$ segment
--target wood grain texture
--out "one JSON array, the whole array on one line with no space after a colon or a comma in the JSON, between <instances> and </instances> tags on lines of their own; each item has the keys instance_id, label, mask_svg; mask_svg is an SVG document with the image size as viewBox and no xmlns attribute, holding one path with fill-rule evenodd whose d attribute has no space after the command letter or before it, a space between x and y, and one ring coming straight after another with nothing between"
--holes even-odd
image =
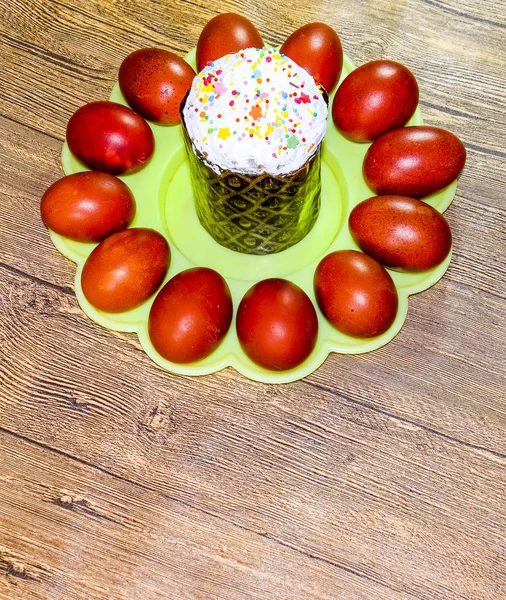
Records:
<instances>
[{"instance_id":1,"label":"wood grain texture","mask_svg":"<svg viewBox=\"0 0 506 600\"><path fill-rule=\"evenodd\" d=\"M223 1L217 6L208 0L134 1L14 0L1 3L0 90L0 399L0 600L91 600L503 600L506 596L506 522L505 231L505 15L502 0L401 0L293 2L283 10L273 0ZM105 331L83 315L73 294L74 265L56 252L39 218L39 197L60 174L59 155L69 117L83 103L108 97L122 59L133 49L157 45L183 55L194 46L204 24L216 13L236 11L254 20L267 43L277 44L303 23L322 20L339 31L345 51L358 64L385 57L405 63L417 76L425 122L450 129L465 142L469 158L454 201L446 214L454 235L454 258L444 278L430 290L411 298L406 325L388 346L365 356L332 356L305 381L272 387L252 382L230 369L202 378L176 377L157 368L142 351L135 335Z\"/></svg>"}]
</instances>

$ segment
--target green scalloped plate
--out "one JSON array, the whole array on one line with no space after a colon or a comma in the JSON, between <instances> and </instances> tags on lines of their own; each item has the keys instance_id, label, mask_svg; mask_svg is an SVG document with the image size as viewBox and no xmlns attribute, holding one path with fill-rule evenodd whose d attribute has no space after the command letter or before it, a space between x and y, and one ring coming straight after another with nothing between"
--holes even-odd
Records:
<instances>
[{"instance_id":1,"label":"green scalloped plate","mask_svg":"<svg viewBox=\"0 0 506 600\"><path fill-rule=\"evenodd\" d=\"M147 166L137 173L120 177L131 189L136 199L137 211L132 227L150 227L165 235L171 247L172 257L167 280L182 270L195 266L206 266L215 269L227 280L236 309L245 292L257 281L270 277L282 277L292 281L304 289L316 306L313 289L313 274L318 263L326 253L341 249L358 249L349 232L347 225L349 213L356 204L373 195L362 177L362 163L369 145L350 142L340 135L330 117L322 152L322 202L320 215L312 231L298 244L278 254L262 256L244 255L222 247L201 227L195 212L189 172L180 126L166 127L150 123L155 137L155 152ZM400 330L407 316L409 296L429 288L443 276L451 261L451 253L442 264L430 270L419 273L390 272L398 291L399 307L395 321L389 330L378 337L364 340L342 334L331 326L318 310L319 334L316 347L307 360L295 369L281 372L268 371L251 362L241 349L236 334L234 321L226 337L212 355L199 362L185 365L171 363L160 356L150 342L147 330L148 315L153 298L133 310L119 314L104 313L91 306L84 297L81 286L81 273L85 260L96 245L75 242L51 232L52 242L61 253L76 263L75 293L82 309L90 319L109 329L137 333L144 350L161 368L174 373L193 376L209 374L230 366L248 378L267 383L284 383L301 379L316 370L330 353L355 354L372 351L391 341ZM425 200L442 213L449 206L456 192L456 182ZM62 164L66 175L88 169L70 153L65 142L62 153ZM111 93L110 100L127 105L117 83ZM345 56L341 80L355 68L350 59ZM408 125L418 125L423 123L419 106ZM194 49L185 59L195 67L195 53Z\"/></svg>"}]
</instances>

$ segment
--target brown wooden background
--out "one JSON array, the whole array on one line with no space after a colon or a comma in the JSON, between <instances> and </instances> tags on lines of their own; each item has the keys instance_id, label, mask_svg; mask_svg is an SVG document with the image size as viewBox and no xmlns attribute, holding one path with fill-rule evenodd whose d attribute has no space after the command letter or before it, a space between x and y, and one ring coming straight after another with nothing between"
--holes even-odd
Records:
<instances>
[{"instance_id":1,"label":"brown wooden background","mask_svg":"<svg viewBox=\"0 0 506 600\"><path fill-rule=\"evenodd\" d=\"M198 600L503 600L506 596L505 175L506 8L503 0L318 0L158 1L0 0L0 171L0 598L12 600ZM62 175L59 157L68 118L83 103L108 97L122 59L133 49L156 45L183 55L194 45L205 22L217 12L238 11L253 20L268 43L279 43L298 26L319 19L339 31L345 51L357 64L387 57L409 65L418 79L425 122L450 129L465 142L469 159L447 217L454 233L454 258L446 275L435 287L411 299L407 322L399 335L383 349L361 356L331 355L320 369L304 381L275 387L252 382L230 369L201 379L173 376L158 369L141 350L136 336L106 331L83 316L73 293L74 265L56 252L39 217L39 200L46 188Z\"/></svg>"}]
</instances>

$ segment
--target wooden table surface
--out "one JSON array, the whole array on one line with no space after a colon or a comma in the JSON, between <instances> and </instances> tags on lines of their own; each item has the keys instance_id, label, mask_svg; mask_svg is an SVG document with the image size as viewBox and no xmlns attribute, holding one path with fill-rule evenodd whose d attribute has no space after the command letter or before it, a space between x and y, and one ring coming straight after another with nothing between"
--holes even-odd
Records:
<instances>
[{"instance_id":1,"label":"wooden table surface","mask_svg":"<svg viewBox=\"0 0 506 600\"><path fill-rule=\"evenodd\" d=\"M0 75L0 593L1 600L183 600L502 600L506 597L505 170L506 12L503 0L328 0L277 2L270 0L166 0L141 1L1 0L2 37ZM408 65L418 80L425 123L450 129L464 141L469 157L454 201L446 213L454 235L454 256L445 277L431 289L411 298L406 323L395 339L380 350L360 356L331 355L314 374L293 384L267 385L251 381L231 369L199 378L172 375L160 369L144 354L135 335L108 331L85 317L73 292L75 266L55 250L39 215L40 198L47 187L61 176L60 153L68 119L83 103L108 98L122 59L135 48L161 46L182 55L194 46L205 23L216 13L239 11L254 21L267 43L277 44L300 25L316 20L328 23L339 33L346 53L358 64L386 57Z\"/></svg>"}]
</instances>

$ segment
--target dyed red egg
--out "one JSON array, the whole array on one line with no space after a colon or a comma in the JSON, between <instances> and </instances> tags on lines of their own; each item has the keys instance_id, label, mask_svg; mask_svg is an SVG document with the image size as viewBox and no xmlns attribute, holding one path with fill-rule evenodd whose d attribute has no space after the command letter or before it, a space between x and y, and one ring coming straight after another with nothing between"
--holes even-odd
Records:
<instances>
[{"instance_id":1,"label":"dyed red egg","mask_svg":"<svg viewBox=\"0 0 506 600\"><path fill-rule=\"evenodd\" d=\"M321 84L328 94L331 93L339 79L343 64L343 51L339 36L331 27L323 23L316 22L304 25L291 34L281 46L280 51L313 76L316 81Z\"/></svg>"},{"instance_id":2,"label":"dyed red egg","mask_svg":"<svg viewBox=\"0 0 506 600\"><path fill-rule=\"evenodd\" d=\"M125 58L120 67L118 79L121 91L129 105L144 118L165 125L174 125L180 123L180 105L196 74L192 67L180 57L169 51L157 48L145 48L134 51Z\"/></svg>"},{"instance_id":3,"label":"dyed red egg","mask_svg":"<svg viewBox=\"0 0 506 600\"><path fill-rule=\"evenodd\" d=\"M224 13L216 16L209 21L202 31L197 44L196 53L197 70L200 71L210 62L229 54L235 53L250 47L262 48L264 44L260 34L254 25L247 18L235 13Z\"/></svg>"},{"instance_id":4,"label":"dyed red egg","mask_svg":"<svg viewBox=\"0 0 506 600\"><path fill-rule=\"evenodd\" d=\"M278 278L273 278L260 281L247 291L238 308L236 324L238 338L242 348L248 357L259 366L269 370L280 371L295 368L308 358L315 346L318 333L318 321L315 309L310 299L302 289L290 281Z\"/></svg>"},{"instance_id":5,"label":"dyed red egg","mask_svg":"<svg viewBox=\"0 0 506 600\"><path fill-rule=\"evenodd\" d=\"M466 158L465 147L457 136L446 130L429 126L411 126L393 130L382 135L370 147L363 162L363 174L366 182L377 195L400 195L418 198L437 192L452 183L461 174Z\"/></svg>"},{"instance_id":6,"label":"dyed red egg","mask_svg":"<svg viewBox=\"0 0 506 600\"><path fill-rule=\"evenodd\" d=\"M398 297L394 282L385 268L370 256L354 250L340 250L325 256L319 263L314 276L314 289L319 308L328 321L338 330L348 335L359 338L368 338L380 335L388 330L394 322L398 307Z\"/></svg>"},{"instance_id":7,"label":"dyed red egg","mask_svg":"<svg viewBox=\"0 0 506 600\"><path fill-rule=\"evenodd\" d=\"M112 235L100 243L91 253L84 264L81 276L82 291L88 302L96 308L105 312L118 313L133 309L151 297L161 285L169 267L170 257L170 249L164 237L159 233L151 229L139 228L131 228Z\"/></svg>"},{"instance_id":8,"label":"dyed red egg","mask_svg":"<svg viewBox=\"0 0 506 600\"><path fill-rule=\"evenodd\" d=\"M128 227L134 218L136 206L134 198L130 190L126 184L115 176L105 173L94 171L85 171L66 176L53 183L46 191L41 200L41 216L46 226L53 231L72 240L82 242L98 242L111 235Z\"/></svg>"},{"instance_id":9,"label":"dyed red egg","mask_svg":"<svg viewBox=\"0 0 506 600\"><path fill-rule=\"evenodd\" d=\"M439 265L449 254L452 242L451 230L444 216L428 204L420 200L402 196L376 196L360 203L351 212L349 219L350 232L361 249L382 264L390 268L408 271L423 271Z\"/></svg>"},{"instance_id":10,"label":"dyed red egg","mask_svg":"<svg viewBox=\"0 0 506 600\"><path fill-rule=\"evenodd\" d=\"M229 329L233 313L232 299L227 283L221 275L212 269L201 267L196 267L180 272L168 281L155 298L150 311L148 326L149 336L154 347L161 356L174 363L189 363L204 359L216 349Z\"/></svg>"},{"instance_id":11,"label":"dyed red egg","mask_svg":"<svg viewBox=\"0 0 506 600\"><path fill-rule=\"evenodd\" d=\"M366 63L350 73L340 85L333 100L332 113L334 123L339 131L350 140L358 142L368 142L376 139L386 132L404 126L414 114L418 102L419 92L416 79L409 69L398 62L387 60L380 60Z\"/></svg>"},{"instance_id":12,"label":"dyed red egg","mask_svg":"<svg viewBox=\"0 0 506 600\"><path fill-rule=\"evenodd\" d=\"M154 149L154 139L151 129L145 120L130 108L115 102L99 101L84 105L73 114L68 123L66 133L67 142L71 152L90 169L109 173L115 175L133 173L143 168L152 156Z\"/></svg>"}]
</instances>

